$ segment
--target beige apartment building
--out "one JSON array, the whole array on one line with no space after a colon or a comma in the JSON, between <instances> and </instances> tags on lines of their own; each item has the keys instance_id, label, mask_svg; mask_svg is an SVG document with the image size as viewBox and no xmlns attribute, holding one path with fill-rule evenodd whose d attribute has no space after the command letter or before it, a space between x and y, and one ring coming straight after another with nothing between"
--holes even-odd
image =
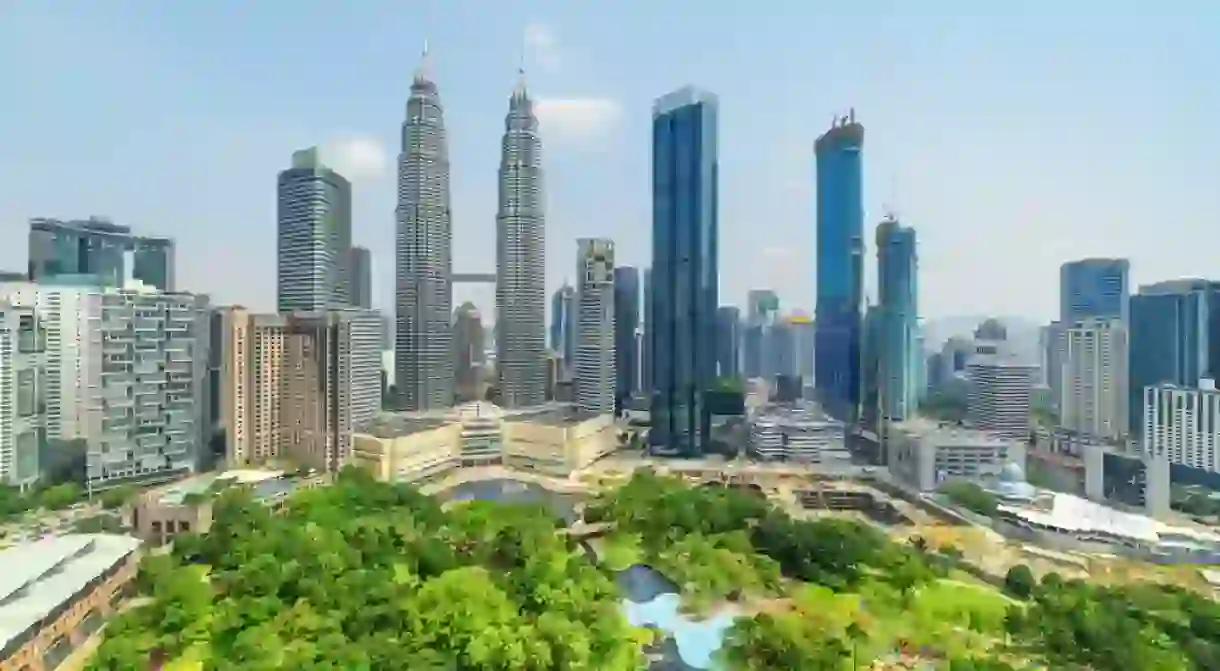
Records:
<instances>
[{"instance_id":1,"label":"beige apartment building","mask_svg":"<svg viewBox=\"0 0 1220 671\"><path fill-rule=\"evenodd\" d=\"M226 440L225 455L229 467L238 467L282 459L330 473L340 468L350 458L353 429L369 424L380 403L380 374L379 345L381 320L375 311L354 309L276 314L254 314L240 306L219 310L222 352L219 398L220 414Z\"/></svg>"}]
</instances>

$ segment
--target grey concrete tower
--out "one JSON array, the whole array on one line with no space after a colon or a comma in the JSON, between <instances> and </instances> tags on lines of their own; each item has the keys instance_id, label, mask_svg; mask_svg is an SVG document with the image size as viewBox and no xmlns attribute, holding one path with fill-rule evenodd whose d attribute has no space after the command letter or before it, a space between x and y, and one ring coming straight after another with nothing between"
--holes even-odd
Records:
<instances>
[{"instance_id":1,"label":"grey concrete tower","mask_svg":"<svg viewBox=\"0 0 1220 671\"><path fill-rule=\"evenodd\" d=\"M405 410L424 410L452 406L454 381L450 322L452 313L450 171L443 110L436 85L429 77L427 46L414 76L402 129L401 146L398 162L398 202L396 211L395 298L397 317L395 336L395 384L398 391L398 405Z\"/></svg>"},{"instance_id":2,"label":"grey concrete tower","mask_svg":"<svg viewBox=\"0 0 1220 671\"><path fill-rule=\"evenodd\" d=\"M544 403L546 398L545 245L544 191L541 149L538 122L526 89L523 73L511 96L505 124L499 173L499 194L497 220L497 366L501 404L508 408L527 407Z\"/></svg>"}]
</instances>

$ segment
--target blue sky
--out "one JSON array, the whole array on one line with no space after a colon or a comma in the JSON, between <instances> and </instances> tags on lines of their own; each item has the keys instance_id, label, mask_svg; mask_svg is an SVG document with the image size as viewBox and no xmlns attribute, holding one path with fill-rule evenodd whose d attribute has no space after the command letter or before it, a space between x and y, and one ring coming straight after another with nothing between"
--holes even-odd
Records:
<instances>
[{"instance_id":1,"label":"blue sky","mask_svg":"<svg viewBox=\"0 0 1220 671\"><path fill-rule=\"evenodd\" d=\"M354 239L373 249L379 305L391 305L395 155L410 77L427 38L451 137L456 270L493 268L495 189L499 136L520 55L524 52L531 92L540 100L547 173L549 290L575 272L575 237L601 234L615 239L622 264L647 265L649 257L649 116L653 98L690 82L720 95L722 302L741 302L750 287L774 287L787 307L811 308L814 294L813 139L851 106L867 128L865 163L871 287L873 283L871 227L889 203L920 235L922 310L927 316L1000 312L1047 319L1056 313L1058 264L1084 256L1129 256L1136 283L1181 276L1220 276L1220 5L1208 2L1049 2L752 2L665 0L494 2L487 0L212 1L204 2L0 0L0 202L0 268L25 268L27 217L107 215L146 233L178 238L179 284L217 299L270 309L274 299L275 176L296 149L319 143L356 184ZM455 295L491 310L491 289L458 288Z\"/></svg>"}]
</instances>

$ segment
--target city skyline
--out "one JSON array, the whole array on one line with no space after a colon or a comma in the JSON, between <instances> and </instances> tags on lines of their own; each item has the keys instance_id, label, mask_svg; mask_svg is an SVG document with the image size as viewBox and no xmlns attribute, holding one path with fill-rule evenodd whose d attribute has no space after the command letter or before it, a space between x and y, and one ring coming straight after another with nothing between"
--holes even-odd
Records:
<instances>
[{"instance_id":1,"label":"city skyline","mask_svg":"<svg viewBox=\"0 0 1220 671\"><path fill-rule=\"evenodd\" d=\"M721 229L727 253L722 264L722 302L740 304L749 288L774 287L788 306L813 307L812 140L828 119L854 105L875 139L865 169L865 221L875 221L886 203L921 232L923 312L927 317L973 313L1014 314L1042 320L1056 313L1056 269L1066 260L1095 256L1130 257L1134 284L1211 273L1205 253L1195 245L1218 196L1202 187L1217 180L1212 156L1220 140L1205 122L1220 106L1191 83L1214 45L1188 35L1206 23L1182 12L1154 17L1069 11L1051 29L1040 16L958 14L952 28L900 12L862 22L869 34L843 27L869 8L835 8L823 23L843 34L791 43L812 11L778 4L753 25L750 49L732 48L735 16L697 17L707 44L663 41L655 28L677 10L653 7L628 20L542 2L515 21L475 27L459 21L461 3L396 10L349 8L291 16L261 8L248 9L223 56L209 46L230 5L222 2L203 7L127 12L125 4L57 10L30 3L7 8L0 49L17 56L48 40L69 45L15 72L0 70L23 93L6 112L0 170L11 191L0 212L10 224L41 216L74 219L96 214L179 243L179 286L265 310L274 305L274 271L263 262L274 250L274 203L266 184L292 150L317 143L332 150L335 167L354 183L354 242L373 250L375 306L391 307L393 169L388 165L415 55L430 36L453 135L455 272L489 271L494 265L494 165L501 105L526 32L526 66L540 93L538 104L550 178L547 292L554 290L571 271L563 260L577 236L613 237L623 265L647 265L646 119L649 100L689 82L718 92L725 110ZM311 33L326 25L328 41L354 47L329 51L281 44L285 58L267 59L264 29L272 19L281 30ZM359 72L332 102L297 84L322 61L322 73ZM460 287L453 304L473 298L484 314L492 314L489 287ZM640 53L625 56L602 25L632 30ZM87 29L111 45L84 58L76 49ZM185 195L204 183L227 197L200 204ZM777 100L764 124L743 113L759 100ZM1137 130L1169 110L1175 123L1145 133ZM677 62L658 57L672 47L702 56ZM212 274L212 261L222 254L238 272ZM18 249L0 254L0 266L20 268ZM73 110L86 97L96 103L88 116ZM148 109L152 100L159 122L127 109ZM1024 291L1008 288L1018 272ZM1054 161L1045 152L1053 136Z\"/></svg>"}]
</instances>

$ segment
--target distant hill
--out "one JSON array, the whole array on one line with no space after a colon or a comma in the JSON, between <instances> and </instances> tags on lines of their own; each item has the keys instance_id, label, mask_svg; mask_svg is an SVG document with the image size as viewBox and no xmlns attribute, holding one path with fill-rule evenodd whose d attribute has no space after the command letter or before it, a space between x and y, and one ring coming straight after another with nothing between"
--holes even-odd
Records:
<instances>
[{"instance_id":1,"label":"distant hill","mask_svg":"<svg viewBox=\"0 0 1220 671\"><path fill-rule=\"evenodd\" d=\"M1033 362L1039 361L1039 330L1042 325L1025 317L982 315L961 315L926 320L924 328L925 348L931 352L938 351L951 336L960 335L970 337L979 324L990 317L998 318L1006 327L1009 341L1014 351L1023 359Z\"/></svg>"}]
</instances>

